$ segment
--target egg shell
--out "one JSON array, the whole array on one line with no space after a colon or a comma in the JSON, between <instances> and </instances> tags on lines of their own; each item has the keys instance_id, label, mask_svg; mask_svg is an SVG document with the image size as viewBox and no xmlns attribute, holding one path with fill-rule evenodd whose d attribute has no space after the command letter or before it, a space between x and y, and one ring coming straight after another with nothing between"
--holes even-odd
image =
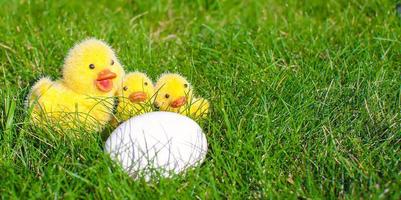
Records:
<instances>
[{"instance_id":1,"label":"egg shell","mask_svg":"<svg viewBox=\"0 0 401 200\"><path fill-rule=\"evenodd\" d=\"M150 112L132 118L123 123L114 130L105 143L105 151L110 154L111 158L119 163L127 173L133 177L137 177L142 174L148 180L155 172L160 175L165 177L169 177L173 174L177 174L182 172L191 167L197 166L204 161L207 151L207 139L200 126L193 120L185 116L170 112Z\"/></svg>"}]
</instances>

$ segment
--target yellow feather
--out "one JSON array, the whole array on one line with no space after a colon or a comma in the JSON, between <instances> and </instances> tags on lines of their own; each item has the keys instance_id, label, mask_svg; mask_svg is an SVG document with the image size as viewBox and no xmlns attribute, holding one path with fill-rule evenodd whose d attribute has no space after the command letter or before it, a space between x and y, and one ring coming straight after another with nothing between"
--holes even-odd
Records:
<instances>
[{"instance_id":1,"label":"yellow feather","mask_svg":"<svg viewBox=\"0 0 401 200\"><path fill-rule=\"evenodd\" d=\"M66 58L63 68L63 79L56 81L52 81L47 78L42 78L32 87L31 92L28 98L29 105L33 106L33 111L31 117L35 124L40 125L46 123L63 128L75 128L79 126L89 130L100 131L111 118L114 101L113 97L119 84L121 83L124 72L113 51L108 45L101 41L94 39L90 39L82 42L73 47ZM104 79L105 76L101 76L102 73L110 75L114 73L113 78L111 77ZM103 83L98 77L102 77ZM90 65L94 65L93 69Z\"/></svg>"},{"instance_id":2,"label":"yellow feather","mask_svg":"<svg viewBox=\"0 0 401 200\"><path fill-rule=\"evenodd\" d=\"M193 116L195 118L205 117L207 116L209 112L209 108L210 104L209 103L206 99L202 98L197 98L199 99L194 98L190 105L190 108L188 109L189 113L187 115Z\"/></svg>"}]
</instances>

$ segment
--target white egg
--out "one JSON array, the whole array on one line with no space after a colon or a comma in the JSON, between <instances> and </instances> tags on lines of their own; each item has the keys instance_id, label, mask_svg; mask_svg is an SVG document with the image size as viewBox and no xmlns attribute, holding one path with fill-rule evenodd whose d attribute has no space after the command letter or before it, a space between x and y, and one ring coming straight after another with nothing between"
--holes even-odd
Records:
<instances>
[{"instance_id":1,"label":"white egg","mask_svg":"<svg viewBox=\"0 0 401 200\"><path fill-rule=\"evenodd\" d=\"M133 177L137 177L141 174L148 180L154 172L163 176L168 177L173 174L177 174L191 167L194 167L202 163L205 158L207 151L207 140L199 125L191 119L185 116L170 112L152 112L134 117L121 124L110 136L107 140L105 146L105 151L110 154L111 158L119 162L124 169Z\"/></svg>"}]
</instances>

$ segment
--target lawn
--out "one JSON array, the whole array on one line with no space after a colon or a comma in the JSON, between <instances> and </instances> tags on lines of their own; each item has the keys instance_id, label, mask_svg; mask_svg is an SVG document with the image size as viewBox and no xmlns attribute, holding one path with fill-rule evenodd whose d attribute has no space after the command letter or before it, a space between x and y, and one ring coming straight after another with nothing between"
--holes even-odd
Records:
<instances>
[{"instance_id":1,"label":"lawn","mask_svg":"<svg viewBox=\"0 0 401 200\"><path fill-rule=\"evenodd\" d=\"M94 3L83 1L10 1L0 0L0 198L72 199L77 198L114 199L128 198L139 199L213 199L217 198L240 199L290 198L295 199L360 199L401 199L401 17L396 14L396 1L356 1L340 0L282 1L278 0L240 1L200 1L138 1L104 0ZM131 180L103 151L104 137L97 133L85 133L85 139L57 136L32 127L27 120L24 100L32 84L42 76L48 76L54 79L61 77L61 67L67 51L77 42L88 37L95 37L107 41L115 50L126 71L144 71L155 81L164 71L179 72L187 77L200 95L209 99L212 105L211 115L201 124L207 135L209 149L206 160L202 165L184 175L149 183L142 180Z\"/></svg>"}]
</instances>

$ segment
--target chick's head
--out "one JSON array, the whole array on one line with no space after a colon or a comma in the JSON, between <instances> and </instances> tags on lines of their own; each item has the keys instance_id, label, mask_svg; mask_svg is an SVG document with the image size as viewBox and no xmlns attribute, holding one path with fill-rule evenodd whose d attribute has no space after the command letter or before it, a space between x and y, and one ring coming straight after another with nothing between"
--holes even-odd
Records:
<instances>
[{"instance_id":1,"label":"chick's head","mask_svg":"<svg viewBox=\"0 0 401 200\"><path fill-rule=\"evenodd\" d=\"M153 83L149 77L146 74L138 72L134 72L126 75L121 86L117 91L117 95L124 100L126 99L130 101L132 103L140 103L148 101L153 96L154 92L154 87Z\"/></svg>"},{"instance_id":2,"label":"chick's head","mask_svg":"<svg viewBox=\"0 0 401 200\"><path fill-rule=\"evenodd\" d=\"M167 73L161 76L157 82L155 88L156 95L154 105L159 108L161 110L176 111L178 110L189 102L192 96L192 88L189 83L185 78L178 74Z\"/></svg>"},{"instance_id":3,"label":"chick's head","mask_svg":"<svg viewBox=\"0 0 401 200\"><path fill-rule=\"evenodd\" d=\"M78 93L83 94L101 96L111 96L116 92L118 84L121 82L124 75L124 71L115 54L111 47L104 42L96 39L88 39L74 46L69 52L65 60L63 68L63 82L71 89Z\"/></svg>"}]
</instances>

